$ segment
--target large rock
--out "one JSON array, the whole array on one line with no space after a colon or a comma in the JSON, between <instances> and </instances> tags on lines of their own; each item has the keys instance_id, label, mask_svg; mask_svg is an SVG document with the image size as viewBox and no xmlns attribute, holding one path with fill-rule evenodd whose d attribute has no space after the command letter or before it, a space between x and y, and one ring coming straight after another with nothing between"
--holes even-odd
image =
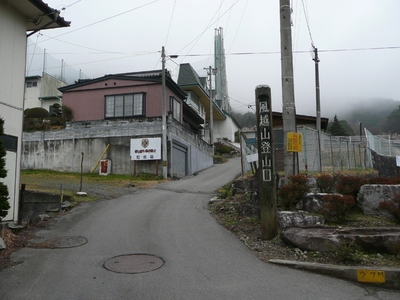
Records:
<instances>
[{"instance_id":1,"label":"large rock","mask_svg":"<svg viewBox=\"0 0 400 300\"><path fill-rule=\"evenodd\" d=\"M374 251L384 253L398 254L400 250L400 228L350 228L344 229L336 227L323 227L318 227L290 228L282 232L282 239L287 242L304 251L310 251L331 252L335 251L344 243L350 243L352 242L362 247L366 250Z\"/></svg>"},{"instance_id":2,"label":"large rock","mask_svg":"<svg viewBox=\"0 0 400 300\"><path fill-rule=\"evenodd\" d=\"M369 184L361 186L358 199L358 205L362 210L365 215L370 215L383 216L390 219L394 220L394 216L390 213L385 210L380 209L379 206L380 203L386 201L391 201L396 194L400 194L400 185L387 185Z\"/></svg>"},{"instance_id":3,"label":"large rock","mask_svg":"<svg viewBox=\"0 0 400 300\"><path fill-rule=\"evenodd\" d=\"M280 230L282 230L293 227L297 227L307 225L313 225L324 224L326 220L322 217L310 215L304 212L279 211L277 214L278 218L278 222Z\"/></svg>"},{"instance_id":4,"label":"large rock","mask_svg":"<svg viewBox=\"0 0 400 300\"><path fill-rule=\"evenodd\" d=\"M308 193L305 197L296 204L296 209L311 212L319 212L322 207L322 202L321 200L323 196L328 195L327 193Z\"/></svg>"}]
</instances>

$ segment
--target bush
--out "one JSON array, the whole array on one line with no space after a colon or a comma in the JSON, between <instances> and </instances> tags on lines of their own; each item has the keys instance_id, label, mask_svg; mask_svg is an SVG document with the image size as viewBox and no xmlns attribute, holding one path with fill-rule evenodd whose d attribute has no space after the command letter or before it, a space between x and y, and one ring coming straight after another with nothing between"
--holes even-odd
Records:
<instances>
[{"instance_id":1,"label":"bush","mask_svg":"<svg viewBox=\"0 0 400 300\"><path fill-rule=\"evenodd\" d=\"M47 119L39 118L24 118L23 123L23 129L25 132L42 131L46 131L51 129L51 121Z\"/></svg>"},{"instance_id":2,"label":"bush","mask_svg":"<svg viewBox=\"0 0 400 300\"><path fill-rule=\"evenodd\" d=\"M9 210L10 206L8 201L9 197L8 187L2 182L0 182L0 220L7 215L7 211ZM3 145L3 141L4 140L0 139L0 178L5 178L7 175L7 170L5 164L6 151ZM4 121L1 117L0 120L0 136L4 134Z\"/></svg>"},{"instance_id":3,"label":"bush","mask_svg":"<svg viewBox=\"0 0 400 300\"><path fill-rule=\"evenodd\" d=\"M332 175L324 173L322 174L320 174L315 177L316 181L316 185L320 192L323 193L333 193L334 190L339 176L334 174Z\"/></svg>"},{"instance_id":4,"label":"bush","mask_svg":"<svg viewBox=\"0 0 400 300\"><path fill-rule=\"evenodd\" d=\"M336 251L335 250L336 257L339 261L345 264L352 263L359 263L360 261L360 253L362 253L362 248L353 242L341 242L340 245Z\"/></svg>"},{"instance_id":5,"label":"bush","mask_svg":"<svg viewBox=\"0 0 400 300\"><path fill-rule=\"evenodd\" d=\"M49 113L46 109L38 107L34 107L36 108L26 109L24 112L24 118L44 118L49 117Z\"/></svg>"},{"instance_id":6,"label":"bush","mask_svg":"<svg viewBox=\"0 0 400 300\"><path fill-rule=\"evenodd\" d=\"M391 200L393 201L384 201L379 204L379 208L380 208L389 212L394 216L396 220L400 223L400 194L398 194Z\"/></svg>"},{"instance_id":7,"label":"bush","mask_svg":"<svg viewBox=\"0 0 400 300\"><path fill-rule=\"evenodd\" d=\"M221 155L226 154L230 155L230 154L233 150L228 146L224 144L220 143L215 143L214 146L214 151L215 155Z\"/></svg>"},{"instance_id":8,"label":"bush","mask_svg":"<svg viewBox=\"0 0 400 300\"><path fill-rule=\"evenodd\" d=\"M62 108L62 117L64 120L64 122L67 122L72 120L73 118L73 114L72 109L67 106L63 105Z\"/></svg>"},{"instance_id":9,"label":"bush","mask_svg":"<svg viewBox=\"0 0 400 300\"><path fill-rule=\"evenodd\" d=\"M293 175L288 177L289 183L282 186L279 190L277 194L280 203L283 209L295 210L296 203L306 196L310 189L307 176L303 175Z\"/></svg>"},{"instance_id":10,"label":"bush","mask_svg":"<svg viewBox=\"0 0 400 300\"><path fill-rule=\"evenodd\" d=\"M346 195L350 195L354 197L356 200L361 186L368 182L365 179L359 176L342 175L338 177L338 182L336 186L336 191L341 194Z\"/></svg>"},{"instance_id":11,"label":"bush","mask_svg":"<svg viewBox=\"0 0 400 300\"><path fill-rule=\"evenodd\" d=\"M355 202L354 197L350 195L330 194L331 195L326 195L322 197L321 202L322 200L322 207L320 211L321 214L327 217L331 217L335 220L339 222L343 220L345 216L349 213L351 208L355 206Z\"/></svg>"},{"instance_id":12,"label":"bush","mask_svg":"<svg viewBox=\"0 0 400 300\"><path fill-rule=\"evenodd\" d=\"M392 178L384 177L376 177L368 179L367 182L369 184L400 184L400 176Z\"/></svg>"}]
</instances>

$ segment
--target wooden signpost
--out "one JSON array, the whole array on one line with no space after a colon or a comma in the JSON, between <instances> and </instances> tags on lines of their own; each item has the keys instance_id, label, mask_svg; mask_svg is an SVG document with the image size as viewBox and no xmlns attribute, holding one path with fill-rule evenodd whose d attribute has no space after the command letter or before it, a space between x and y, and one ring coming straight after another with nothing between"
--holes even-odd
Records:
<instances>
[{"instance_id":1,"label":"wooden signpost","mask_svg":"<svg viewBox=\"0 0 400 300\"><path fill-rule=\"evenodd\" d=\"M270 240L277 236L278 232L277 213L276 190L274 155L274 143L272 131L273 127L272 120L271 91L269 86L256 86L256 106L257 128L258 150L258 168L257 173L259 185L260 208L261 224L261 234L263 239Z\"/></svg>"}]
</instances>

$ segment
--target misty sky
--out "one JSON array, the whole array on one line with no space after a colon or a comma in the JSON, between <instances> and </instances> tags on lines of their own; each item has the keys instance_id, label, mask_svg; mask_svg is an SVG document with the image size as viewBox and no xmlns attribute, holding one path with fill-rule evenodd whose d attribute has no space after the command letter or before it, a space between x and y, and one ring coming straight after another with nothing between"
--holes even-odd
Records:
<instances>
[{"instance_id":1,"label":"misty sky","mask_svg":"<svg viewBox=\"0 0 400 300\"><path fill-rule=\"evenodd\" d=\"M274 111L282 111L280 43L279 0L205 0L201 1L181 0L116 0L112 1L84 0L44 0L49 6L61 10L64 19L71 22L71 27L62 29L46 30L32 36L29 42L27 64L31 66L30 75L34 72L40 75L40 67L30 62L41 60L40 49L45 49L48 54L81 71L90 78L100 77L107 74L161 69L161 49L164 45L167 55L180 55L175 59L168 59L166 65L176 81L179 63L190 63L201 76L205 76L205 68L213 65L213 45L215 28L223 27L229 95L232 108L236 111L245 112L255 102L254 93L256 85L265 84L271 86ZM292 29L295 95L296 109L299 114L315 115L315 65L311 55L312 43L319 49L321 104L322 116L330 117L350 106L372 98L387 98L400 101L400 19L398 15L400 8L400 0L292 0Z\"/></svg>"}]
</instances>

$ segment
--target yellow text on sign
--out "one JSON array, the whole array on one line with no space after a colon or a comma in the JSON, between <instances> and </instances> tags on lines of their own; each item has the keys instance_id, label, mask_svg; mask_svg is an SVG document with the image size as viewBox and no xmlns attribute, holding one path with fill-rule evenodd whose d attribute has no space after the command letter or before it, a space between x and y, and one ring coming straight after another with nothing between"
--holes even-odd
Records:
<instances>
[{"instance_id":1,"label":"yellow text on sign","mask_svg":"<svg viewBox=\"0 0 400 300\"><path fill-rule=\"evenodd\" d=\"M288 132L287 135L287 151L290 152L302 152L302 134L300 133L292 132Z\"/></svg>"},{"instance_id":2,"label":"yellow text on sign","mask_svg":"<svg viewBox=\"0 0 400 300\"><path fill-rule=\"evenodd\" d=\"M381 283L385 283L385 272L381 270L357 270L357 280L360 282Z\"/></svg>"}]
</instances>

